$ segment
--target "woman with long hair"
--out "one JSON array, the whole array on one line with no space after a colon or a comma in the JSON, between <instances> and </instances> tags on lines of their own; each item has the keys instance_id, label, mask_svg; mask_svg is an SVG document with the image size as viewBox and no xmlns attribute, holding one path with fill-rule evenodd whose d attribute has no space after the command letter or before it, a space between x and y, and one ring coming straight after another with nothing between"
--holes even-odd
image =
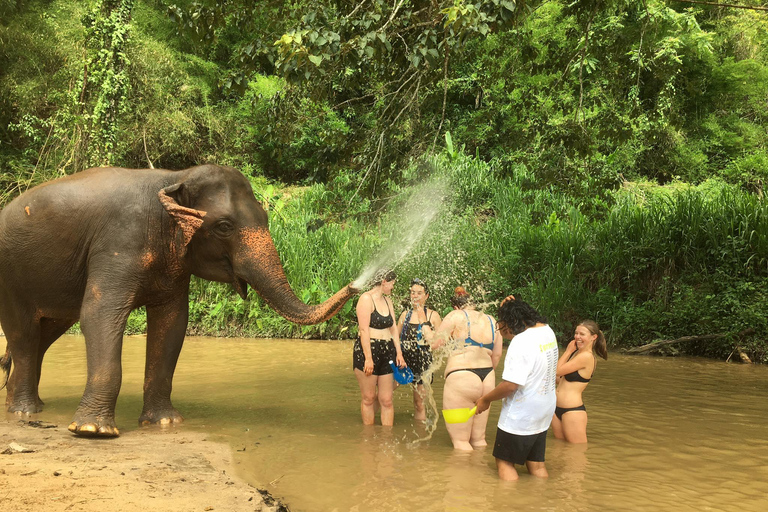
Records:
<instances>
[{"instance_id":1,"label":"woman with long hair","mask_svg":"<svg viewBox=\"0 0 768 512\"><path fill-rule=\"evenodd\" d=\"M490 316L476 310L471 297L463 287L457 287L451 301L454 310L443 319L432 346L433 350L444 344L449 337L459 346L453 346L446 363L443 396L443 409L471 408L480 397L495 388L495 374L494 370L502 356L502 337L496 333L496 321ZM485 412L474 416L464 423L445 423L455 449L464 450L478 449L486 446L485 433L489 412Z\"/></svg>"},{"instance_id":2,"label":"woman with long hair","mask_svg":"<svg viewBox=\"0 0 768 512\"><path fill-rule=\"evenodd\" d=\"M371 289L360 296L356 308L358 323L358 336L353 349L353 369L358 382L361 394L361 417L364 425L373 425L375 418L375 401L380 405L381 424L385 426L392 426L394 419L393 395L394 385L393 370L388 362L393 361L401 368L405 366L401 351L399 336L394 319L394 308L390 297L396 278L395 272L389 269L381 269L374 276Z\"/></svg>"},{"instance_id":3,"label":"woman with long hair","mask_svg":"<svg viewBox=\"0 0 768 512\"><path fill-rule=\"evenodd\" d=\"M423 399L425 395L422 375L430 366L432 362L432 356L429 344L436 329L441 325L441 318L439 314L425 305L429 297L429 288L425 282L417 278L410 282L410 302L411 308L403 312L398 321L402 352L406 364L414 373L414 387L413 391L414 413L414 419L420 421L426 421L426 412Z\"/></svg>"},{"instance_id":4,"label":"woman with long hair","mask_svg":"<svg viewBox=\"0 0 768 512\"><path fill-rule=\"evenodd\" d=\"M606 360L608 356L605 338L597 323L591 320L584 320L575 329L574 338L568 345L558 361L557 366L558 385L557 390L557 405L552 422L553 431L556 438L565 440L571 443L587 443L587 414L582 395L593 376L597 363L595 354Z\"/></svg>"}]
</instances>

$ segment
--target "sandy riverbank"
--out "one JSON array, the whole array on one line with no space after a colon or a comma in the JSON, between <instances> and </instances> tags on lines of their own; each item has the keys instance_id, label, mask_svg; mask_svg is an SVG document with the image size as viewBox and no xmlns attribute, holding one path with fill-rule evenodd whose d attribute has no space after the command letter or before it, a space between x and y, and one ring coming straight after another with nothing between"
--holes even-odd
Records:
<instances>
[{"instance_id":1,"label":"sandy riverbank","mask_svg":"<svg viewBox=\"0 0 768 512\"><path fill-rule=\"evenodd\" d=\"M234 473L230 446L208 441L205 434L149 428L126 432L116 439L84 439L73 436L65 426L20 420L17 416L8 414L5 420L0 420L0 511L29 512L43 510L47 512L70 511L83 512L113 510L124 512L144 512L150 508L172 512L202 511L243 512L263 511L276 512L289 510L281 503L274 501L270 495L237 478Z\"/></svg>"}]
</instances>

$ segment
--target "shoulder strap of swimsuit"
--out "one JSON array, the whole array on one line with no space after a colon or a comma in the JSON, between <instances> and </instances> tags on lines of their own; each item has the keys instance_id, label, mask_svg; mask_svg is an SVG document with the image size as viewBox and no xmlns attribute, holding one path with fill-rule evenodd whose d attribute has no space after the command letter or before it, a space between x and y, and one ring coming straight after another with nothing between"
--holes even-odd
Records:
<instances>
[{"instance_id":1,"label":"shoulder strap of swimsuit","mask_svg":"<svg viewBox=\"0 0 768 512\"><path fill-rule=\"evenodd\" d=\"M468 314L466 310L462 310L464 313L467 320L467 325L468 329L467 338L470 339L471 339L470 330L470 322Z\"/></svg>"},{"instance_id":2,"label":"shoulder strap of swimsuit","mask_svg":"<svg viewBox=\"0 0 768 512\"><path fill-rule=\"evenodd\" d=\"M409 309L406 314L401 331L401 340L405 340L406 336L406 330L411 318L413 311L413 309Z\"/></svg>"},{"instance_id":3,"label":"shoulder strap of swimsuit","mask_svg":"<svg viewBox=\"0 0 768 512\"><path fill-rule=\"evenodd\" d=\"M427 317L427 323L428 321L431 325L431 314L435 312L434 311L430 313L429 313ZM425 305L425 315L427 315L427 309Z\"/></svg>"},{"instance_id":4,"label":"shoulder strap of swimsuit","mask_svg":"<svg viewBox=\"0 0 768 512\"><path fill-rule=\"evenodd\" d=\"M492 345L495 341L495 331L492 317L489 316L491 315L485 315L487 316L489 320L492 333Z\"/></svg>"}]
</instances>

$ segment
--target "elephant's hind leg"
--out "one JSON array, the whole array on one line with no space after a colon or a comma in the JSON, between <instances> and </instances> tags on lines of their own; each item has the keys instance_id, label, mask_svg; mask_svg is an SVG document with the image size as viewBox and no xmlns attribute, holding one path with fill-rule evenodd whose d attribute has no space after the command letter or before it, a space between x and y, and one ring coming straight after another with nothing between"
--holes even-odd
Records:
<instances>
[{"instance_id":1,"label":"elephant's hind leg","mask_svg":"<svg viewBox=\"0 0 768 512\"><path fill-rule=\"evenodd\" d=\"M0 380L2 380L2 384L0 384L0 390L6 387L8 380L10 376L10 372L12 361L10 352L7 350L1 359L0 357L0 369L4 373Z\"/></svg>"},{"instance_id":2,"label":"elephant's hind leg","mask_svg":"<svg viewBox=\"0 0 768 512\"><path fill-rule=\"evenodd\" d=\"M40 342L38 350L37 373L38 387L40 382L43 359L46 352L55 341L76 323L76 319L59 319L43 318L40 323ZM44 404L38 394L37 402L40 410L42 410Z\"/></svg>"},{"instance_id":3,"label":"elephant's hind leg","mask_svg":"<svg viewBox=\"0 0 768 512\"><path fill-rule=\"evenodd\" d=\"M183 417L173 406L170 398L174 372L184 340L188 319L188 292L185 290L166 304L147 307L147 348L144 390L144 407L139 420L140 426L155 423L166 425L183 422Z\"/></svg>"},{"instance_id":4,"label":"elephant's hind leg","mask_svg":"<svg viewBox=\"0 0 768 512\"><path fill-rule=\"evenodd\" d=\"M32 414L40 412L41 408L38 402L38 374L37 361L40 337L40 324L30 316L22 323L5 321L4 325L8 349L13 362L13 367L7 385L6 403L8 412L23 414Z\"/></svg>"}]
</instances>

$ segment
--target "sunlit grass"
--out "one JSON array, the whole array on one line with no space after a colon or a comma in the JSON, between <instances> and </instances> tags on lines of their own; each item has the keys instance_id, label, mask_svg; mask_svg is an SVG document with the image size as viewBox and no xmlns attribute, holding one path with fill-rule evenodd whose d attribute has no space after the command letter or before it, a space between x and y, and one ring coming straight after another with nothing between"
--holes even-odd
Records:
<instances>
[{"instance_id":1,"label":"sunlit grass","mask_svg":"<svg viewBox=\"0 0 768 512\"><path fill-rule=\"evenodd\" d=\"M457 158L437 157L429 162L433 174L449 180L451 193L442 212L396 269L400 276L393 295L397 308L406 297L409 279L417 276L431 284L431 305L443 314L451 309L448 301L456 285L465 286L492 315L497 301L513 291L540 309L562 337L569 337L575 324L583 318L595 318L610 332L613 345L633 345L660 337L730 331L748 319L756 329L766 330L766 320L755 313L736 320L737 310L758 311L767 301L764 285L768 279L768 207L764 199L728 186L688 188L642 198L619 192L596 220L581 213L594 207L553 189L534 189L525 173L500 177L494 166L462 155ZM271 215L270 227L290 282L299 298L309 303L319 303L354 278L383 248L406 239L409 231L394 232L410 193L417 188L405 182L380 215L359 210L346 216L337 204L352 197L353 190L328 189L319 184L290 199L280 215ZM223 285L195 282L193 328L206 333L238 333L267 336L352 337L356 320L351 301L338 316L319 326L298 327L282 319L252 292L244 303Z\"/></svg>"}]
</instances>

